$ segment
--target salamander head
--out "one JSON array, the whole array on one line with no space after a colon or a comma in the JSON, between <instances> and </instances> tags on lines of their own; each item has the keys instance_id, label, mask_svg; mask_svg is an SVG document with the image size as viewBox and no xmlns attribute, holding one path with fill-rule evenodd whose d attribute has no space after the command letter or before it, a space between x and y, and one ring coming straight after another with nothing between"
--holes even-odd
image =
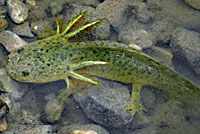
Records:
<instances>
[{"instance_id":1,"label":"salamander head","mask_svg":"<svg viewBox=\"0 0 200 134\"><path fill-rule=\"evenodd\" d=\"M32 69L31 66L33 66L32 61L33 60L29 57L25 58L21 55L15 52L11 53L8 57L6 65L6 70L9 75L13 78L18 81L25 82L32 82L32 81L34 77L32 73Z\"/></svg>"},{"instance_id":2,"label":"salamander head","mask_svg":"<svg viewBox=\"0 0 200 134\"><path fill-rule=\"evenodd\" d=\"M41 83L58 80L58 77L54 77L62 73L63 75L63 72L58 72L59 70L55 64L57 64L57 62L49 62L49 57L46 55L42 53L33 52L29 50L22 49L24 48L20 49L11 53L8 57L6 65L6 69L8 74L14 79L21 82Z\"/></svg>"}]
</instances>

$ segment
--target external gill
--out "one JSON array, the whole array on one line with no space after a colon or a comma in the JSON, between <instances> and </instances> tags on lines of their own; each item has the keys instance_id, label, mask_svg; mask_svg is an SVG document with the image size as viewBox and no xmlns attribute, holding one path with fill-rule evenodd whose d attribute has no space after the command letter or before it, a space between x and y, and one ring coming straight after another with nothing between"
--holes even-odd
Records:
<instances>
[{"instance_id":1,"label":"external gill","mask_svg":"<svg viewBox=\"0 0 200 134\"><path fill-rule=\"evenodd\" d=\"M48 33L46 34L42 34L38 35L38 38L44 38L58 34L65 34L70 31L78 25L82 24L82 22L84 19L87 12L86 10L85 12L83 12L79 14L76 16L66 24L64 28L63 27L62 21L58 18L56 20L56 31L54 30L49 29L51 28L45 27L44 26L44 30Z\"/></svg>"},{"instance_id":2,"label":"external gill","mask_svg":"<svg viewBox=\"0 0 200 134\"><path fill-rule=\"evenodd\" d=\"M74 70L83 68L89 66L96 65L100 65L100 64L104 65L108 63L107 62L97 61L85 61L83 62L73 64L70 66L68 68L69 71L65 77L66 85L67 83L67 88L63 90L61 90L60 95L59 93L58 99L63 103L68 97L69 96L75 92L74 90L71 90L71 86L72 87L69 80L69 77L71 77L77 80L79 80L91 83L96 85L99 83L91 79L79 74L75 72L74 71ZM77 89L76 92L78 91Z\"/></svg>"},{"instance_id":3,"label":"external gill","mask_svg":"<svg viewBox=\"0 0 200 134\"><path fill-rule=\"evenodd\" d=\"M57 31L51 30L47 27L45 27L45 31L47 31L47 34L44 34L38 35L38 38L44 38L49 36L53 36L54 35L59 34L64 37L64 38L68 43L68 41L80 39L84 37L84 35L92 31L93 28L105 19L99 19L95 21L83 23L83 22L85 19L85 18L87 11L81 13L76 16L66 24L64 28L63 27L62 23L60 19L56 19L56 26L57 26L56 30Z\"/></svg>"},{"instance_id":4,"label":"external gill","mask_svg":"<svg viewBox=\"0 0 200 134\"><path fill-rule=\"evenodd\" d=\"M77 38L75 37L79 38L83 37L85 34L90 32L93 28L95 26L104 20L105 19L98 19L98 20L91 22L89 22L83 25L77 29L71 32L66 34L65 36L63 32L64 38L68 40L74 37Z\"/></svg>"}]
</instances>

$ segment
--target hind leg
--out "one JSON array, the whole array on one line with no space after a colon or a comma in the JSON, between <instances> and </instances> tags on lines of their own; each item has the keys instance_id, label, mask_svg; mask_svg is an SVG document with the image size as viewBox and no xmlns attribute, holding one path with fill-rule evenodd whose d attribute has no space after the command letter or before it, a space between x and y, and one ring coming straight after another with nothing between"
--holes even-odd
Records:
<instances>
[{"instance_id":1,"label":"hind leg","mask_svg":"<svg viewBox=\"0 0 200 134\"><path fill-rule=\"evenodd\" d=\"M125 110L130 110L131 112L132 117L134 115L135 115L136 112L140 115L138 116L142 116L142 111L145 110L145 109L142 104L141 101L140 97L140 93L142 86L143 85L139 82L136 82L132 84L132 85L131 101L130 102L126 104L126 106Z\"/></svg>"}]
</instances>

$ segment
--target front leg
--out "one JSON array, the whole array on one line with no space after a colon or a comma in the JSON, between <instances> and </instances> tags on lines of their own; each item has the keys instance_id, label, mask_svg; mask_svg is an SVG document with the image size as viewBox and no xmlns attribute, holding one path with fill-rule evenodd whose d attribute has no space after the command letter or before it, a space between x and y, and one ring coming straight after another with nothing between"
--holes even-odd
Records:
<instances>
[{"instance_id":1,"label":"front leg","mask_svg":"<svg viewBox=\"0 0 200 134\"><path fill-rule=\"evenodd\" d=\"M75 72L74 70L83 68L89 66L103 64L107 64L107 62L97 61L83 61L85 62L81 62L73 64L69 66L69 69L67 73L64 77L65 81L67 85L67 88L61 91L58 97L58 98L62 103L72 94L78 91L82 88L83 88L83 85L89 85L94 84L92 85L97 85L100 83L98 82L92 78L91 78L87 76L81 75ZM69 76L73 78L72 80L69 80ZM79 82L83 84L82 85L77 83L78 80ZM79 86L74 86L76 85L81 85Z\"/></svg>"}]
</instances>

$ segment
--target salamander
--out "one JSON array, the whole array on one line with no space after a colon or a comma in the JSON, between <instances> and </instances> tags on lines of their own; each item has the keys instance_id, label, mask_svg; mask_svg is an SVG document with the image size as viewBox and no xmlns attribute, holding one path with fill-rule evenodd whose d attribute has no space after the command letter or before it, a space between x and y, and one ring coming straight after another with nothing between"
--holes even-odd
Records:
<instances>
[{"instance_id":1,"label":"salamander","mask_svg":"<svg viewBox=\"0 0 200 134\"><path fill-rule=\"evenodd\" d=\"M77 34L97 24L103 20L101 19L92 22L86 23L76 29L72 28L77 22L85 16L86 12L83 12L76 16L66 25L65 29L61 32L57 28L57 34L53 36L33 42L10 53L7 60L6 69L9 75L16 80L21 82L44 83L64 79L67 84L67 88L59 96L62 98L66 98L78 90L72 89L75 84L71 81L76 80L83 81L92 85L98 85L99 83L97 80L92 78L92 75L124 83L128 83L132 84L131 103L127 103L126 110L131 110L131 114L133 115L137 113L141 115L143 110L145 109L142 104L140 98L140 93L142 86L147 85L161 89L168 93L171 99L184 105L190 105L191 102L198 102L200 97L200 91L198 87L193 84L176 72L172 70L155 60L141 52L136 51L128 46L124 44L109 40L105 41L100 40L94 41L70 42L69 41L72 37L76 37Z\"/></svg>"}]
</instances>

